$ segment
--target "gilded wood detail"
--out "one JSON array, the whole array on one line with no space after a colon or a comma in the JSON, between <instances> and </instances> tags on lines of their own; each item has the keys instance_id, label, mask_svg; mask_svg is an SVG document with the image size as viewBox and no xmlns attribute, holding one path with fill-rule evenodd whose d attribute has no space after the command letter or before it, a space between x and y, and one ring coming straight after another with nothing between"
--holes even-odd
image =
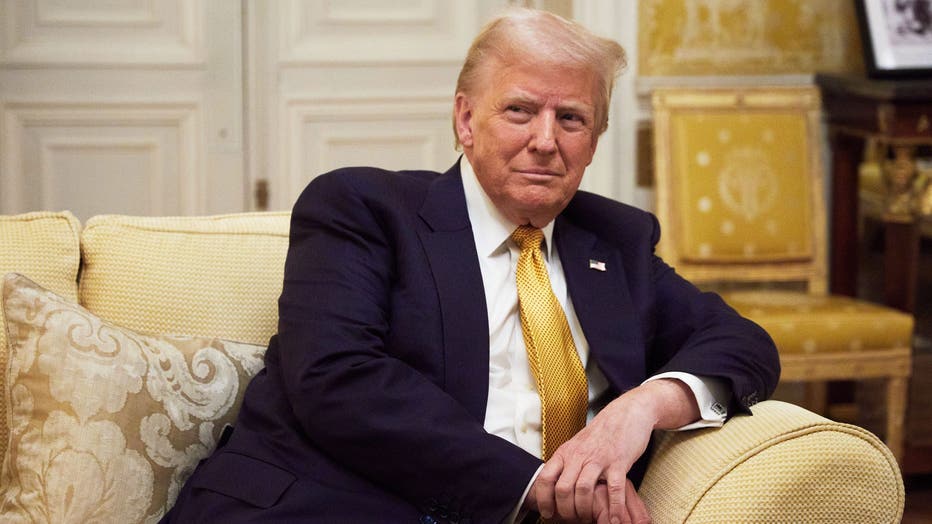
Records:
<instances>
[{"instance_id":1,"label":"gilded wood detail","mask_svg":"<svg viewBox=\"0 0 932 524\"><path fill-rule=\"evenodd\" d=\"M816 72L855 72L863 70L860 40L852 2L844 0L640 0L639 5L639 74L643 76L798 74Z\"/></svg>"}]
</instances>

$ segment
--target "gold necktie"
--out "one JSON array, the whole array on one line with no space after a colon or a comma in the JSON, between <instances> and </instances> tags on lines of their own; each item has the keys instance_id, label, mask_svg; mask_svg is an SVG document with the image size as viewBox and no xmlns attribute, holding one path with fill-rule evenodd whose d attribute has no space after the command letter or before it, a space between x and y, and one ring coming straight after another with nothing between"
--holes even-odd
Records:
<instances>
[{"instance_id":1,"label":"gold necktie","mask_svg":"<svg viewBox=\"0 0 932 524\"><path fill-rule=\"evenodd\" d=\"M536 381L541 403L542 437L542 458L547 461L560 446L585 426L588 400L588 392L586 375L574 344L566 317L552 289L541 249L543 234L541 230L530 226L520 226L512 234L512 238L521 249L517 265L517 285L521 323L530 366Z\"/></svg>"}]
</instances>

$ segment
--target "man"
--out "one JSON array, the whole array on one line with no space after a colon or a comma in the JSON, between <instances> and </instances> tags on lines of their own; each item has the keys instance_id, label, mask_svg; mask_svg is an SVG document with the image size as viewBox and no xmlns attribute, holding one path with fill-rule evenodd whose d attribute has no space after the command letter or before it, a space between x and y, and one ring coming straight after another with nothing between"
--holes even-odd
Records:
<instances>
[{"instance_id":1,"label":"man","mask_svg":"<svg viewBox=\"0 0 932 524\"><path fill-rule=\"evenodd\" d=\"M168 519L178 522L512 522L529 513L571 522L630 522L650 519L634 488L642 474L651 430L712 426L773 392L779 369L775 348L766 333L728 308L717 296L698 291L652 254L660 232L652 215L576 189L607 125L610 92L625 55L617 43L596 37L579 26L544 12L521 10L492 21L474 42L459 78L454 107L454 127L465 156L446 173L349 168L320 176L310 184L294 206L278 333L271 341L264 370L249 386L234 432L188 481Z\"/></svg>"}]
</instances>

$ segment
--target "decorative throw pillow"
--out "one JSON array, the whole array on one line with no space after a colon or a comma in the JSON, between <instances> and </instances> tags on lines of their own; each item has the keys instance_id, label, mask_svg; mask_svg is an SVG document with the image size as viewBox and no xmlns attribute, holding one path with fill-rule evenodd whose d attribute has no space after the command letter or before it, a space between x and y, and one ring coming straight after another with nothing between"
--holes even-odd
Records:
<instances>
[{"instance_id":1,"label":"decorative throw pillow","mask_svg":"<svg viewBox=\"0 0 932 524\"><path fill-rule=\"evenodd\" d=\"M235 420L246 384L262 367L265 347L202 337L140 334L111 324L20 275L11 273L4 278L2 298L10 352L6 393L11 434L2 467L0 511L6 521L70 523L97 522L156 522L176 499L178 491L199 460L211 453L223 428Z\"/></svg>"}]
</instances>

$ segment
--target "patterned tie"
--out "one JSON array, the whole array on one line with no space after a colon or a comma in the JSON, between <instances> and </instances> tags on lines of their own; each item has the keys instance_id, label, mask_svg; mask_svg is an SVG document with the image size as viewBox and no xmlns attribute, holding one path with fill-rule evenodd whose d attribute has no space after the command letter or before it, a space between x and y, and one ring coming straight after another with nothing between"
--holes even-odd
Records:
<instances>
[{"instance_id":1,"label":"patterned tie","mask_svg":"<svg viewBox=\"0 0 932 524\"><path fill-rule=\"evenodd\" d=\"M566 317L552 289L541 249L543 234L541 230L530 226L520 226L512 234L512 238L521 249L517 265L517 285L521 323L530 366L536 381L541 403L542 441L542 457L546 462L559 447L585 426L588 400L588 391L586 375L574 344Z\"/></svg>"}]
</instances>

